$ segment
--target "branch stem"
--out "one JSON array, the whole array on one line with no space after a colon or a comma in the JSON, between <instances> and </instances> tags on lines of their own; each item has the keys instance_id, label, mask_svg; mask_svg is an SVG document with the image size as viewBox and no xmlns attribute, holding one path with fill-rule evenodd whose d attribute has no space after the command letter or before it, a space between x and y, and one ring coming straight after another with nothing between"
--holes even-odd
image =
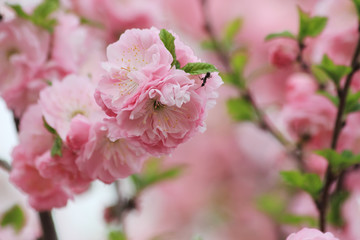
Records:
<instances>
[{"instance_id":1,"label":"branch stem","mask_svg":"<svg viewBox=\"0 0 360 240\"><path fill-rule=\"evenodd\" d=\"M338 89L339 105L334 126L334 130L331 142L331 149L336 150L338 141L342 128L344 119L344 115L346 104L346 100L350 87L353 75L359 69L359 65L358 61L360 53L360 40L359 38L357 44L351 63L352 71L347 75L343 89ZM326 172L325 178L325 182L318 204L317 204L319 212L319 227L321 231L326 232L326 214L329 200L330 190L331 185L339 178L333 175L331 171L331 166L329 165ZM358 31L360 34L360 24L358 24ZM344 172L341 177L342 178L346 177Z\"/></svg>"}]
</instances>

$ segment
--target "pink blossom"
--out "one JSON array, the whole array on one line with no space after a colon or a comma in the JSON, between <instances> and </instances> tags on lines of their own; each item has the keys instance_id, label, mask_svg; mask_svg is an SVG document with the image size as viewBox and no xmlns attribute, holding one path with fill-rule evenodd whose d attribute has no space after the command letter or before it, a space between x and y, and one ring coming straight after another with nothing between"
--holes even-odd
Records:
<instances>
[{"instance_id":1,"label":"pink blossom","mask_svg":"<svg viewBox=\"0 0 360 240\"><path fill-rule=\"evenodd\" d=\"M95 95L96 100L109 116L114 116L121 108L123 103L132 96L145 84L155 76L163 76L170 68L173 60L171 55L159 38L158 31L154 29L148 29L142 30L138 29L126 30L117 42L109 45L107 49L107 54L108 62L104 63L104 67L109 74L103 77L99 84Z\"/></svg>"},{"instance_id":2,"label":"pink blossom","mask_svg":"<svg viewBox=\"0 0 360 240\"><path fill-rule=\"evenodd\" d=\"M78 115L82 115L88 118L90 122L95 122L103 119L103 115L100 109L97 105L93 97L95 86L89 78L75 75L69 75L60 82L53 82L52 86L50 86L42 91L40 95L39 103L42 109L43 114L48 124L57 130L58 133L63 140L66 140L66 137L70 129L72 119Z\"/></svg>"},{"instance_id":3,"label":"pink blossom","mask_svg":"<svg viewBox=\"0 0 360 240\"><path fill-rule=\"evenodd\" d=\"M328 164L327 160L324 158L316 154L309 154L304 158L304 162L308 170L315 173L320 175L324 175L326 171Z\"/></svg>"},{"instance_id":4,"label":"pink blossom","mask_svg":"<svg viewBox=\"0 0 360 240\"><path fill-rule=\"evenodd\" d=\"M119 178L124 178L140 170L147 155L137 142L123 138L119 138L115 141L111 141L108 137L109 132L108 129L104 123L99 122L93 125L90 131L88 142L84 145L76 162L82 172L93 179L99 179L106 183L110 183Z\"/></svg>"},{"instance_id":5,"label":"pink blossom","mask_svg":"<svg viewBox=\"0 0 360 240\"><path fill-rule=\"evenodd\" d=\"M0 82L0 93L6 100L10 109L15 110L16 116L20 116L24 110L24 105L26 105L28 101L33 102L32 89L38 89L40 86L31 82L37 73L45 62L48 55L49 43L49 34L45 31L35 26L29 21L16 18L8 21L4 21L0 22L0 45L2 46L0 50L0 75L2 76Z\"/></svg>"},{"instance_id":6,"label":"pink blossom","mask_svg":"<svg viewBox=\"0 0 360 240\"><path fill-rule=\"evenodd\" d=\"M66 142L69 147L74 150L80 150L83 145L88 141L89 133L91 125L89 119L82 115L76 115L72 120L70 124L69 130L66 138Z\"/></svg>"},{"instance_id":7,"label":"pink blossom","mask_svg":"<svg viewBox=\"0 0 360 240\"><path fill-rule=\"evenodd\" d=\"M51 60L55 62L65 73L78 73L90 56L98 51L103 51L104 45L99 41L103 41L99 32L95 30L95 29L85 25L81 25L79 17L71 14L61 14L57 17L58 23L56 27L55 27L52 45L52 51Z\"/></svg>"},{"instance_id":8,"label":"pink blossom","mask_svg":"<svg viewBox=\"0 0 360 240\"><path fill-rule=\"evenodd\" d=\"M145 28L153 26L156 21L157 15L159 15L159 5L154 1L133 0L131 1L102 0L91 0L86 2L77 0L69 0L70 4L69 5L80 15L100 23L104 26L108 34L108 40L112 41L117 39L119 35L127 29L134 28Z\"/></svg>"},{"instance_id":9,"label":"pink blossom","mask_svg":"<svg viewBox=\"0 0 360 240\"><path fill-rule=\"evenodd\" d=\"M332 131L332 130L336 115L336 106L325 97L315 93L316 88L312 79L302 74L297 74L288 79L287 90L288 90L287 95L288 102L284 106L280 114L284 122L286 127L290 134L294 139L299 140L302 138L310 138L308 144L311 148L316 149L325 147L329 147Z\"/></svg>"},{"instance_id":10,"label":"pink blossom","mask_svg":"<svg viewBox=\"0 0 360 240\"><path fill-rule=\"evenodd\" d=\"M335 237L332 233L328 232L327 233L323 233L316 229L304 228L303 229L296 233L293 233L287 237L287 240L303 240L307 239L308 240L339 240L339 239Z\"/></svg>"},{"instance_id":11,"label":"pink blossom","mask_svg":"<svg viewBox=\"0 0 360 240\"><path fill-rule=\"evenodd\" d=\"M34 165L34 158L20 145L14 149L12 154L13 160L13 168L10 175L10 180L18 187L25 192L29 194L29 202L31 206L37 210L46 210L50 209L54 207L61 207L66 205L68 199L71 197L63 187L55 181L42 177L39 172Z\"/></svg>"},{"instance_id":12,"label":"pink blossom","mask_svg":"<svg viewBox=\"0 0 360 240\"><path fill-rule=\"evenodd\" d=\"M189 78L187 74L179 70L173 70L168 76L160 80L148 84L145 91L138 93L131 98L121 112L117 115L116 120L119 130L110 132L112 138L116 139L119 131L124 131L127 137L131 137L142 143L148 152L157 155L165 153L169 153L179 144L187 140L197 132L204 129L204 116L205 108L204 101L199 95L194 92L194 81Z\"/></svg>"},{"instance_id":13,"label":"pink blossom","mask_svg":"<svg viewBox=\"0 0 360 240\"><path fill-rule=\"evenodd\" d=\"M296 41L292 40L288 40L280 39L282 40L273 41L271 46L269 50L269 57L270 63L279 68L289 67L290 65L294 63L298 54L298 48L296 44Z\"/></svg>"},{"instance_id":14,"label":"pink blossom","mask_svg":"<svg viewBox=\"0 0 360 240\"><path fill-rule=\"evenodd\" d=\"M293 102L298 101L302 101L303 99L315 94L317 89L317 85L314 79L309 75L305 73L294 73L287 79L286 84L286 99L289 101Z\"/></svg>"},{"instance_id":15,"label":"pink blossom","mask_svg":"<svg viewBox=\"0 0 360 240\"><path fill-rule=\"evenodd\" d=\"M82 173L79 170L75 163L77 155L69 149L63 146L61 157L57 156L52 157L50 151L45 152L45 153L37 158L35 164L37 169L42 177L52 180L63 186L68 186L73 193L80 193L84 191L89 187L90 179Z\"/></svg>"},{"instance_id":16,"label":"pink blossom","mask_svg":"<svg viewBox=\"0 0 360 240\"><path fill-rule=\"evenodd\" d=\"M73 197L73 193L78 193L85 190L89 184L89 180L82 175L75 164L76 155L64 147L63 152L63 157L50 158L50 149L53 143L53 136L45 129L39 105L29 106L27 111L25 112L20 125L20 144L14 148L12 155L13 159L13 168L10 175L10 180L17 186L29 195L29 202L31 206L38 210L47 210L56 207L61 207L66 205L68 199Z\"/></svg>"},{"instance_id":17,"label":"pink blossom","mask_svg":"<svg viewBox=\"0 0 360 240\"><path fill-rule=\"evenodd\" d=\"M108 72L99 83L95 96L97 102L110 117L115 117L116 121L112 119L107 121L111 130L108 135L113 141L124 136L140 142L149 153L156 155L170 153L176 146L192 137L195 133L205 129L204 119L208 109L213 106L217 97L216 89L223 83L217 73L212 73L203 88L200 76L192 76L171 66L172 56L161 41L159 35L159 30L154 28L142 30L134 29L126 31L117 42L108 46L108 62L104 63L104 67ZM190 61L200 61L193 53L191 49L184 44L175 35L175 49L179 57L180 65L184 66Z\"/></svg>"}]
</instances>

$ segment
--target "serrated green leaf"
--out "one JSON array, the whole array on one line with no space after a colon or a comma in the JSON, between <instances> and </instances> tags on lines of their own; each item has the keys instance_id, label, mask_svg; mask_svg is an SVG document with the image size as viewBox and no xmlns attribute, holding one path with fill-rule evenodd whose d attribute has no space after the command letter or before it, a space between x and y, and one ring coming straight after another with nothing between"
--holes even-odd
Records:
<instances>
[{"instance_id":1,"label":"serrated green leaf","mask_svg":"<svg viewBox=\"0 0 360 240\"><path fill-rule=\"evenodd\" d=\"M339 99L336 97L332 95L328 92L323 90L318 90L317 93L327 98L337 107L339 103Z\"/></svg>"},{"instance_id":2,"label":"serrated green leaf","mask_svg":"<svg viewBox=\"0 0 360 240\"><path fill-rule=\"evenodd\" d=\"M341 192L336 192L330 196L330 206L329 210L330 210L327 216L327 220L333 225L338 227L342 227L345 223L345 222L342 215L342 207L343 203L347 200L350 195L350 193L346 191L339 191Z\"/></svg>"},{"instance_id":3,"label":"serrated green leaf","mask_svg":"<svg viewBox=\"0 0 360 240\"><path fill-rule=\"evenodd\" d=\"M188 73L192 75L206 74L208 72L218 72L218 71L214 65L207 63L197 62L195 63L189 63L187 64L183 67L181 69Z\"/></svg>"},{"instance_id":4,"label":"serrated green leaf","mask_svg":"<svg viewBox=\"0 0 360 240\"><path fill-rule=\"evenodd\" d=\"M43 19L41 20L47 19L49 15L55 11L60 7L60 3L59 0L44 0L42 3L37 6L33 12L32 17L38 19Z\"/></svg>"},{"instance_id":5,"label":"serrated green leaf","mask_svg":"<svg viewBox=\"0 0 360 240\"><path fill-rule=\"evenodd\" d=\"M303 42L304 38L307 37L315 37L319 35L323 30L325 27L327 23L327 18L325 17L318 17L320 16L311 17L306 13L301 10L301 8L298 8L299 17L300 21L300 25L299 29L298 40L299 42Z\"/></svg>"},{"instance_id":6,"label":"serrated green leaf","mask_svg":"<svg viewBox=\"0 0 360 240\"><path fill-rule=\"evenodd\" d=\"M284 171L280 173L284 181L291 186L299 188L309 193L313 198L313 199L317 199L320 192L322 188L322 182L320 178L317 174L307 173L303 173L296 171Z\"/></svg>"},{"instance_id":7,"label":"serrated green leaf","mask_svg":"<svg viewBox=\"0 0 360 240\"><path fill-rule=\"evenodd\" d=\"M127 240L126 236L123 232L119 231L113 231L109 233L108 236L108 240Z\"/></svg>"},{"instance_id":8,"label":"serrated green leaf","mask_svg":"<svg viewBox=\"0 0 360 240\"><path fill-rule=\"evenodd\" d=\"M316 154L321 156L325 158L328 161L332 171L335 175L339 174L342 171L356 164L360 164L360 155L353 155L353 153L352 152L348 150L344 150L341 154L337 153L335 150L331 149L324 149L316 151L315 152Z\"/></svg>"},{"instance_id":9,"label":"serrated green leaf","mask_svg":"<svg viewBox=\"0 0 360 240\"><path fill-rule=\"evenodd\" d=\"M266 36L265 41L271 40L275 38L287 38L296 39L296 36L291 33L292 32L286 31L282 31L284 32L274 33L270 34Z\"/></svg>"},{"instance_id":10,"label":"serrated green leaf","mask_svg":"<svg viewBox=\"0 0 360 240\"><path fill-rule=\"evenodd\" d=\"M176 67L180 65L177 60L176 56L175 47L175 37L169 32L165 29L161 29L159 34L160 38L164 45L171 54L173 58L173 61L171 65L172 66L176 65L174 66Z\"/></svg>"},{"instance_id":11,"label":"serrated green leaf","mask_svg":"<svg viewBox=\"0 0 360 240\"><path fill-rule=\"evenodd\" d=\"M322 61L320 65L318 65L316 66L329 76L328 77L334 82L336 86L339 86L340 82L341 79L345 76L351 72L351 67L346 66L342 65L337 65L326 55L324 55Z\"/></svg>"},{"instance_id":12,"label":"serrated green leaf","mask_svg":"<svg viewBox=\"0 0 360 240\"><path fill-rule=\"evenodd\" d=\"M223 42L226 47L227 47L231 46L235 37L239 32L243 23L243 21L241 18L237 18L233 20L226 26L225 31L225 33L223 38Z\"/></svg>"},{"instance_id":13,"label":"serrated green leaf","mask_svg":"<svg viewBox=\"0 0 360 240\"><path fill-rule=\"evenodd\" d=\"M360 0L352 0L352 1L354 4L355 5L358 17L359 19L360 17Z\"/></svg>"},{"instance_id":14,"label":"serrated green leaf","mask_svg":"<svg viewBox=\"0 0 360 240\"><path fill-rule=\"evenodd\" d=\"M227 107L229 115L236 121L252 121L256 119L256 116L255 111L250 102L244 99L240 98L232 98L234 99L229 99L227 102Z\"/></svg>"},{"instance_id":15,"label":"serrated green leaf","mask_svg":"<svg viewBox=\"0 0 360 240\"><path fill-rule=\"evenodd\" d=\"M20 232L23 227L25 224L25 216L20 206L19 205L15 205L3 214L1 221L1 226L3 227L8 226L12 226L16 232Z\"/></svg>"}]
</instances>

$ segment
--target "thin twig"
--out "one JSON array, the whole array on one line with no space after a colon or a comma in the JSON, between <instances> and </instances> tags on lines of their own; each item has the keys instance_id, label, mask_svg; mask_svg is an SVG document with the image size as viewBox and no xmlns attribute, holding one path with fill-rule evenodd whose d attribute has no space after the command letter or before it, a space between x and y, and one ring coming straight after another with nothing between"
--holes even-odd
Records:
<instances>
[{"instance_id":1,"label":"thin twig","mask_svg":"<svg viewBox=\"0 0 360 240\"><path fill-rule=\"evenodd\" d=\"M358 41L351 63L352 71L347 75L343 89L338 89L339 105L335 123L334 130L331 142L331 149L336 150L338 140L342 129L343 123L343 118L346 105L346 98L348 94L353 76L359 68L358 60L360 53L360 38ZM326 213L329 200L329 196L330 188L333 182L337 180L337 176L334 176L331 171L331 166L329 165L326 172L325 178L325 182L323 190L320 198L318 204L317 204L320 216L319 217L319 227L321 231L326 232ZM358 26L358 31L360 34L360 23ZM343 179L345 176L345 172L342 177Z\"/></svg>"},{"instance_id":2,"label":"thin twig","mask_svg":"<svg viewBox=\"0 0 360 240\"><path fill-rule=\"evenodd\" d=\"M289 149L293 149L292 145L273 125L267 118L261 109L258 105L254 97L249 88L246 88L244 94L249 101L252 105L260 121L260 126L264 129L271 133L283 146ZM207 4L207 0L201 0L201 4L202 10L204 17L204 28L207 33L209 37L211 42L213 43L215 52L218 58L224 66L226 72L231 71L231 68L229 60L229 54L223 49L218 41L208 17L206 8Z\"/></svg>"},{"instance_id":3,"label":"thin twig","mask_svg":"<svg viewBox=\"0 0 360 240\"><path fill-rule=\"evenodd\" d=\"M11 170L11 165L7 162L4 160L0 159L0 168L4 169L5 171L10 172Z\"/></svg>"},{"instance_id":4,"label":"thin twig","mask_svg":"<svg viewBox=\"0 0 360 240\"><path fill-rule=\"evenodd\" d=\"M296 60L300 65L300 66L304 72L308 72L310 71L309 67L306 62L305 62L303 57L304 51L304 50L306 46L303 42L298 41L299 52L297 57Z\"/></svg>"}]
</instances>

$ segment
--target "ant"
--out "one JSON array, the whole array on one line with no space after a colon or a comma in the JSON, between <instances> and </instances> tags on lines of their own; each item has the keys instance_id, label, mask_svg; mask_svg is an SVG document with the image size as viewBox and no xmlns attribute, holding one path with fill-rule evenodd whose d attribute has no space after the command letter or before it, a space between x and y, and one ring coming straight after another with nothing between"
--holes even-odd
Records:
<instances>
[{"instance_id":1,"label":"ant","mask_svg":"<svg viewBox=\"0 0 360 240\"><path fill-rule=\"evenodd\" d=\"M201 87L205 86L207 80L211 77L211 73L209 72L207 72L203 78L201 78L199 79L203 81L202 82Z\"/></svg>"},{"instance_id":2,"label":"ant","mask_svg":"<svg viewBox=\"0 0 360 240\"><path fill-rule=\"evenodd\" d=\"M0 12L0 23L3 19L3 16Z\"/></svg>"}]
</instances>

